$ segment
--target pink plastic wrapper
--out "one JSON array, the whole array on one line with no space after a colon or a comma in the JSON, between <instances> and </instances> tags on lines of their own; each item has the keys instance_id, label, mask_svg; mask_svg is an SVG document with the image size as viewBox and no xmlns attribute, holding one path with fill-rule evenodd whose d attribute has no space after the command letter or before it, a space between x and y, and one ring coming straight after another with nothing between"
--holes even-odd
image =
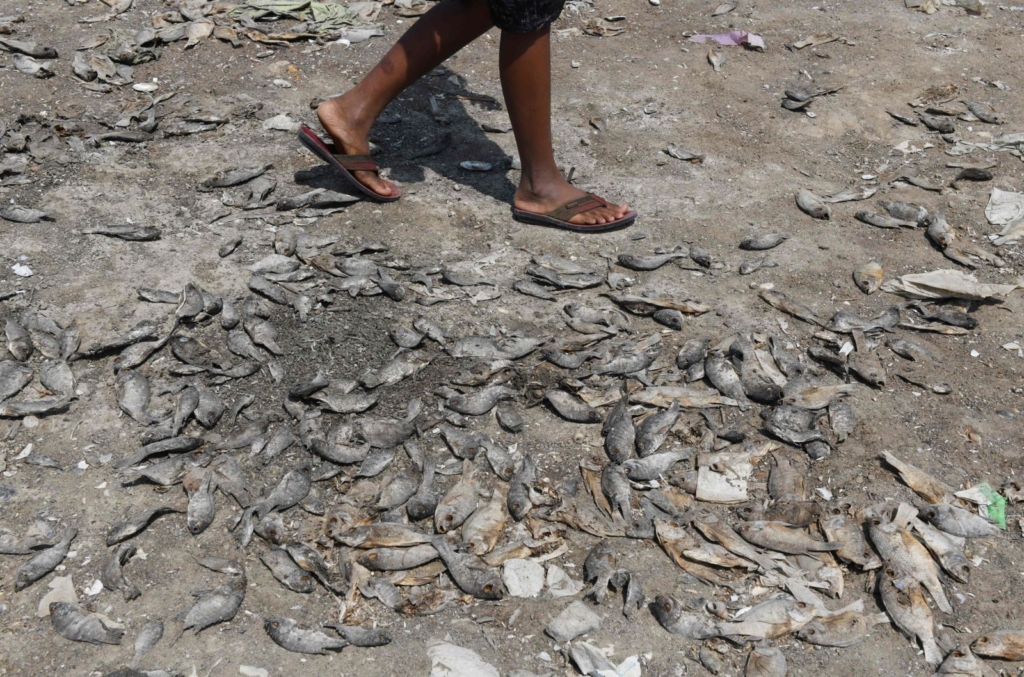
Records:
<instances>
[{"instance_id":1,"label":"pink plastic wrapper","mask_svg":"<svg viewBox=\"0 0 1024 677\"><path fill-rule=\"evenodd\" d=\"M694 35L689 38L690 42L704 43L710 40L724 46L743 46L751 49L762 50L766 47L762 36L744 31L732 31L732 32L721 34L702 34Z\"/></svg>"}]
</instances>

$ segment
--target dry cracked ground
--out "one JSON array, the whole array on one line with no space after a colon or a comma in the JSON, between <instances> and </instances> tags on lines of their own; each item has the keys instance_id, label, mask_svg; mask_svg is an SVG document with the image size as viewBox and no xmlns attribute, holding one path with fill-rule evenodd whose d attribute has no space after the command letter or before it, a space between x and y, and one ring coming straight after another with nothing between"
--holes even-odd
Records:
<instances>
[{"instance_id":1,"label":"dry cracked ground","mask_svg":"<svg viewBox=\"0 0 1024 677\"><path fill-rule=\"evenodd\" d=\"M407 287L405 300L345 294L343 280L304 264L316 285L304 289L314 305L304 323L291 307L268 304L283 356L244 379L219 379L163 350L135 369L152 383L151 413L174 408L184 383L204 383L228 405L254 397L233 425L226 417L210 432L191 421L184 432L214 446L263 421L275 432L293 421L282 405L290 386L321 371L331 379L351 379L392 359L390 330L423 315L455 337L500 334L585 340L565 324L564 304L609 308L608 287L558 292L556 303L513 292L532 255L552 255L636 281L624 292L698 303L710 309L670 331L646 317L630 316L629 338L661 337L659 358L631 385L678 383L674 355L688 339L775 335L794 355L829 347L816 328L764 303L759 293L778 290L827 319L840 309L870 319L908 299L858 290L851 273L870 260L881 263L885 278L955 267L919 228L877 229L853 218L882 199L915 202L945 216L961 243L999 256L1001 268L973 258L982 281L1013 285L1024 272L1018 245L992 246L984 210L993 189L1024 191L1024 162L1013 154L965 146L1024 129L1023 10L990 2L980 16L943 3L930 15L896 0L749 2L716 17L717 0L572 2L553 27L554 128L558 159L577 185L634 207L642 214L633 229L589 238L519 225L508 214L517 175L513 135L482 130L508 127L496 71L498 34L492 31L398 98L372 133L380 162L406 193L396 204L353 203L333 213L245 209L247 185L202 192L202 182L219 171L272 164L273 199L346 186L268 119L312 123L311 100L343 90L365 73L412 20L386 5L379 13L383 36L347 46L304 39L283 45L204 39L186 51L183 40L161 47L159 59L134 66L134 82L159 85L152 94L124 86L89 87L71 73L76 46L114 29L133 33L178 3L139 0L107 22L81 22L111 11L98 1L6 0L0 15L25 17L4 37L57 48L53 78L35 78L0 51L0 162L18 168L3 177L1 202L43 210L51 219L27 224L0 220L0 316L22 320L27 314L79 329L83 349L149 320L166 331L176 306L141 301L137 288L180 291L191 282L241 308L254 263L273 253L276 233L293 228L307 247L384 243L388 252L367 254ZM225 492L216 493L214 523L194 537L181 514L164 515L131 541L137 550L124 574L142 590L137 600L98 587L109 526L143 510L187 501L181 486L124 483L116 464L138 448L147 429L121 412L112 355L69 362L78 386L67 410L48 416L0 419L0 525L15 535L75 527L79 532L59 570L17 592L14 577L29 556L0 556L0 675L104 675L130 663L136 637L148 621L163 621L166 633L139 667L200 675L235 675L243 664L277 675L427 675L427 642L440 639L473 650L502 674L575 674L566 646L543 633L571 596L483 601L457 593L444 573L425 589L451 599L434 614L403 615L353 590L299 594L283 588L258 559L269 547L260 536L243 549L230 529L242 510ZM852 434L826 458L811 463L799 448L779 444L799 464L809 498L822 508L922 502L879 458L887 449L958 490L985 482L997 488L1020 477L1024 424L1021 354L1023 297L1019 290L998 301L969 305L977 327L952 336L905 329L867 340L887 375L881 388L859 383L849 398L858 419ZM615 389L617 380L557 369L535 354L516 361L511 387L526 426L517 435L500 429L492 413L465 422L534 461L547 485L588 500L579 461L595 456L604 464L600 426L570 423L530 398L539 388ZM933 611L941 647L947 651L994 630L1024 628L1020 508L1010 503L1005 532L967 542L976 565L967 584L943 577L954 613ZM613 663L638 655L644 676L707 675L708 645L665 631L645 606L629 620L612 592L595 610L602 624L581 639L612 652ZM918 644L885 623L849 648L816 647L788 634L765 643L783 650L791 675L931 675ZM735 612L778 592L732 572L738 590L707 584L680 570L654 540L607 537L621 567L640 575L647 599L669 594L699 613L703 602L719 601ZM307 628L340 619L386 630L392 643L322 656L288 653L263 631L267 616L292 617ZM431 365L398 385L380 386L376 407L365 415L323 415L324 431L338 421L399 416L416 396L436 423L437 391L468 365L427 340ZM126 629L121 645L90 645L64 639L37 610L54 576L71 576L84 613L99 613ZM196 564L203 557L235 557L248 573L245 599L233 620L177 637L194 591L215 588L229 578ZM710 424L767 443L758 407L684 410L668 445L698 447ZM402 451L383 475L358 482L351 467L315 485L304 507L315 512L365 500L414 466ZM953 133L898 122L887 110L918 119L912 102L930 88L946 88L939 108L986 101L1003 116L1003 126L946 116ZM251 493L265 496L289 470L324 463L297 443L265 466L234 450ZM764 37L764 51L721 47L727 60L717 73L691 34L746 30ZM710 268L683 257L651 272L634 272L613 264L618 253L652 254L657 248L707 251ZM811 219L793 201L801 188L827 196L847 188L879 190L871 200L834 203L830 220ZM873 573L842 563L846 589L829 609L862 600L867 614L880 611ZM560 554L546 561L580 580L586 555L600 538L568 527ZM434 293L409 280L414 272L464 264L497 286L453 287L432 274ZM296 506L283 514L290 540L317 545L323 519ZM136 132L148 100L174 93L155 107L156 132L141 144L97 139L110 131ZM225 335L217 319L183 323L177 332L222 355ZM83 232L110 224L154 226L163 234L157 241L126 241ZM750 646L712 643L723 675L743 674ZM432 425L420 431L420 446L451 474L460 470ZM747 509L765 507L770 459L753 467ZM927 345L937 360L908 361L885 346L895 336ZM766 253L739 250L741 239L770 231L789 238ZM787 90L828 91L799 111L780 107ZM957 181L951 161L989 167L991 181ZM619 16L620 34L597 37L583 31L591 19ZM509 521L498 545L540 537ZM206 120L209 130L185 136L168 134L191 120ZM736 524L738 507L695 502ZM1016 676L1023 664L993 659L990 668ZM785 46L828 33L839 39L797 49ZM45 387L36 379L14 400L41 397ZM487 490L505 486L478 460ZM670 146L705 158L691 163L665 153ZM465 160L492 163L490 172L465 171ZM222 259L217 248L237 236L241 246ZM766 265L746 276L739 266L761 257ZM322 549L333 568L344 553L335 547ZM37 351L26 363L37 373L45 360ZM819 367L824 383L842 382ZM265 33L287 29L260 21ZM902 321L923 322L906 308Z\"/></svg>"}]
</instances>

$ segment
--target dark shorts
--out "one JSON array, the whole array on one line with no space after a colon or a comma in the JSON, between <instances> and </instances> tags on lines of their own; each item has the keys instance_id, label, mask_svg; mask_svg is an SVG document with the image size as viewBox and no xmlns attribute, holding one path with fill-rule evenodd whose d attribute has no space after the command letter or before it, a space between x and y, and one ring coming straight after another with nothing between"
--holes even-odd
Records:
<instances>
[{"instance_id":1,"label":"dark shorts","mask_svg":"<svg viewBox=\"0 0 1024 677\"><path fill-rule=\"evenodd\" d=\"M530 33L541 29L548 25L558 18L562 11L565 0L486 0L496 27L502 30L517 33Z\"/></svg>"}]
</instances>

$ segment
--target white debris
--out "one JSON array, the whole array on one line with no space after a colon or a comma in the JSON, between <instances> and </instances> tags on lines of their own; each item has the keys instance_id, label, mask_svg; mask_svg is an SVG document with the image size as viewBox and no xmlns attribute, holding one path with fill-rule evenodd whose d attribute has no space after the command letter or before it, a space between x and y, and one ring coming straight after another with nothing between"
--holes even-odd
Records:
<instances>
[{"instance_id":1,"label":"white debris","mask_svg":"<svg viewBox=\"0 0 1024 677\"><path fill-rule=\"evenodd\" d=\"M748 499L747 490L747 481L741 478L731 477L715 472L708 468L701 466L698 471L697 487L696 496L698 500L717 503L736 503L743 502Z\"/></svg>"},{"instance_id":2,"label":"white debris","mask_svg":"<svg viewBox=\"0 0 1024 677\"><path fill-rule=\"evenodd\" d=\"M247 665L239 665L239 674L245 677L269 677L269 673L266 669Z\"/></svg>"},{"instance_id":3,"label":"white debris","mask_svg":"<svg viewBox=\"0 0 1024 677\"><path fill-rule=\"evenodd\" d=\"M104 588L102 583L99 579L92 581L94 582L82 590L87 596L95 596L99 594Z\"/></svg>"},{"instance_id":4,"label":"white debris","mask_svg":"<svg viewBox=\"0 0 1024 677\"><path fill-rule=\"evenodd\" d=\"M34 446L32 443L28 443L18 455L14 457L14 460L20 460L25 458L29 456L33 450Z\"/></svg>"},{"instance_id":5,"label":"white debris","mask_svg":"<svg viewBox=\"0 0 1024 677\"><path fill-rule=\"evenodd\" d=\"M507 592L511 597L528 598L536 597L543 589L545 581L545 572L543 566L533 561L522 559L511 559L504 563L502 569L502 576Z\"/></svg>"},{"instance_id":6,"label":"white debris","mask_svg":"<svg viewBox=\"0 0 1024 677\"><path fill-rule=\"evenodd\" d=\"M53 602L60 602L77 603L78 599L71 575L55 577L48 582L50 590L47 594L43 596L39 603L36 614L40 618L44 618L49 616L49 605Z\"/></svg>"},{"instance_id":7,"label":"white debris","mask_svg":"<svg viewBox=\"0 0 1024 677\"><path fill-rule=\"evenodd\" d=\"M829 501L833 499L833 493L829 489L824 487L816 488L816 491L824 500Z\"/></svg>"},{"instance_id":8,"label":"white debris","mask_svg":"<svg viewBox=\"0 0 1024 677\"><path fill-rule=\"evenodd\" d=\"M288 132L296 132L299 128L301 124L294 120L287 114L280 114L264 121L262 126L263 130L270 131L270 130Z\"/></svg>"},{"instance_id":9,"label":"white debris","mask_svg":"<svg viewBox=\"0 0 1024 677\"><path fill-rule=\"evenodd\" d=\"M432 665L430 677L500 677L499 671L493 666L483 661L481 657L474 651L439 640L429 640L427 650L427 656L431 659Z\"/></svg>"},{"instance_id":10,"label":"white debris","mask_svg":"<svg viewBox=\"0 0 1024 677\"><path fill-rule=\"evenodd\" d=\"M584 586L583 582L572 578L560 567L552 564L548 566L546 580L548 591L553 597L561 597L574 596L580 592Z\"/></svg>"},{"instance_id":11,"label":"white debris","mask_svg":"<svg viewBox=\"0 0 1024 677\"><path fill-rule=\"evenodd\" d=\"M34 274L32 270L27 266L20 264L14 264L11 269L17 276L24 277L30 277Z\"/></svg>"},{"instance_id":12,"label":"white debris","mask_svg":"<svg viewBox=\"0 0 1024 677\"><path fill-rule=\"evenodd\" d=\"M598 630L601 624L601 617L581 600L577 600L564 609L556 618L551 621L545 629L546 634L559 642L568 642L581 635Z\"/></svg>"}]
</instances>

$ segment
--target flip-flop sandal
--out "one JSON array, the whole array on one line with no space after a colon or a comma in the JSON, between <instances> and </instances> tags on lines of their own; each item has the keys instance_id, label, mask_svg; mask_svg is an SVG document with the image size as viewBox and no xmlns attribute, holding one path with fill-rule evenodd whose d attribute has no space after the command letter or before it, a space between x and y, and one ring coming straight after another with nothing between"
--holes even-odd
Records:
<instances>
[{"instance_id":1,"label":"flip-flop sandal","mask_svg":"<svg viewBox=\"0 0 1024 677\"><path fill-rule=\"evenodd\" d=\"M381 195L359 182L351 172L356 171L371 171L379 174L379 169L375 162L368 155L348 155L334 153L334 146L325 142L311 129L307 125L302 125L298 133L299 142L318 157L329 164L346 178L359 192L373 200L381 202L392 202L398 200L401 196L401 190L396 188L397 192L392 195Z\"/></svg>"},{"instance_id":2,"label":"flip-flop sandal","mask_svg":"<svg viewBox=\"0 0 1024 677\"><path fill-rule=\"evenodd\" d=\"M611 207L612 205L605 200L593 194L589 194L583 197L573 200L546 214L538 214L517 209L513 207L512 211L514 220L527 224L547 226L580 233L590 233L605 232L625 228L633 224L639 214L635 211L631 211L618 220L609 223L593 225L574 224L569 221L575 215L600 207Z\"/></svg>"}]
</instances>

